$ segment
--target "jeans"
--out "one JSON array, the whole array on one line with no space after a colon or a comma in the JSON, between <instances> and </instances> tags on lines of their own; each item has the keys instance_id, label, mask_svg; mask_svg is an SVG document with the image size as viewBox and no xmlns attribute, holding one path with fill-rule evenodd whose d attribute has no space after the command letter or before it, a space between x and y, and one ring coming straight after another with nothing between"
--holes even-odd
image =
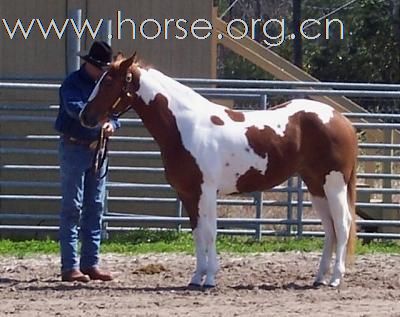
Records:
<instances>
[{"instance_id":1,"label":"jeans","mask_svg":"<svg viewBox=\"0 0 400 317\"><path fill-rule=\"evenodd\" d=\"M78 145L69 143L61 138L59 146L60 171L61 179L61 191L62 197L61 204L59 237L60 241L61 255L61 271L64 272L73 269L84 269L97 266L99 261L99 254L101 235L101 225L104 206L105 190L105 177L100 178L105 174L107 162L104 163L101 169L98 173L94 173L92 169L94 155L94 151L84 145ZM78 258L78 224L80 228L79 232L81 241L80 262Z\"/></svg>"}]
</instances>

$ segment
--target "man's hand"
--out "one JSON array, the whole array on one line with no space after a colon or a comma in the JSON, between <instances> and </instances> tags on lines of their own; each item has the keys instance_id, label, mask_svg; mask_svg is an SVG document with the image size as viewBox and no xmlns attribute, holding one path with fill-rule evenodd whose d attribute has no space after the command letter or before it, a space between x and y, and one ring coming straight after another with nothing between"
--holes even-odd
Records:
<instances>
[{"instance_id":1,"label":"man's hand","mask_svg":"<svg viewBox=\"0 0 400 317\"><path fill-rule=\"evenodd\" d=\"M114 132L115 130L113 126L110 122L107 122L103 124L102 128L104 132L105 137L107 137L111 136Z\"/></svg>"}]
</instances>

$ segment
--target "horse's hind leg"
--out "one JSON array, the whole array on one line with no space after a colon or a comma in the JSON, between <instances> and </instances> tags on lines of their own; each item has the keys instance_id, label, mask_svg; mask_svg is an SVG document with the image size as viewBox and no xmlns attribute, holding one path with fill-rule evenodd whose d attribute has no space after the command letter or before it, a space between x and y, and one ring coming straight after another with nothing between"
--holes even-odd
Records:
<instances>
[{"instance_id":1,"label":"horse's hind leg","mask_svg":"<svg viewBox=\"0 0 400 317\"><path fill-rule=\"evenodd\" d=\"M326 176L326 181L324 185L324 189L330 209L336 236L336 258L332 278L329 285L335 287L339 285L345 272L345 266L347 243L348 242L351 224L351 215L347 198L347 185L341 172L333 171Z\"/></svg>"},{"instance_id":2,"label":"horse's hind leg","mask_svg":"<svg viewBox=\"0 0 400 317\"><path fill-rule=\"evenodd\" d=\"M334 246L335 246L336 240L333 221L331 215L329 205L327 199L322 197L312 196L311 199L313 208L317 211L320 217L325 233L324 247L320 263L318 272L315 279L314 284L316 286L323 285L327 285L326 276L329 270L331 260Z\"/></svg>"}]
</instances>

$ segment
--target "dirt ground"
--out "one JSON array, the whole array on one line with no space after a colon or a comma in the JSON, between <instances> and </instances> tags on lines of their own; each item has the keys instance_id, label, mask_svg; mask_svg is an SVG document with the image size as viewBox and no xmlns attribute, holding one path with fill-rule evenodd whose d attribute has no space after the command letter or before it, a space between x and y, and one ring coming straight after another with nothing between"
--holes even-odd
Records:
<instances>
[{"instance_id":1,"label":"dirt ground","mask_svg":"<svg viewBox=\"0 0 400 317\"><path fill-rule=\"evenodd\" d=\"M218 286L212 290L189 289L186 286L195 264L193 256L182 254L162 254L131 256L107 254L102 256L102 265L115 273L116 279L110 282L92 281L86 284L60 282L59 269L59 260L57 256L39 256L20 259L8 257L0 257L0 316L7 316L263 316L400 316L400 255L379 255L357 256L355 264L349 271L344 284L338 290L326 287L316 289L311 287L314 275L319 259L319 254L292 252L290 253L269 253L253 255L221 255L221 269L218 275Z\"/></svg>"}]
</instances>

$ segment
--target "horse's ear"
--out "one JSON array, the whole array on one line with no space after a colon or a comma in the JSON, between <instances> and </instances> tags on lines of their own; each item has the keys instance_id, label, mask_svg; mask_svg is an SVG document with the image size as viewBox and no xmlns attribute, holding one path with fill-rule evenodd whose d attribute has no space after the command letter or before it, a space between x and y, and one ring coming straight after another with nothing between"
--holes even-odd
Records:
<instances>
[{"instance_id":1,"label":"horse's ear","mask_svg":"<svg viewBox=\"0 0 400 317\"><path fill-rule=\"evenodd\" d=\"M133 55L133 61L136 65L137 61L137 52L135 51Z\"/></svg>"},{"instance_id":2,"label":"horse's ear","mask_svg":"<svg viewBox=\"0 0 400 317\"><path fill-rule=\"evenodd\" d=\"M122 52L118 52L114 57L114 59L113 57L114 62L118 62L124 59L125 58L123 53Z\"/></svg>"},{"instance_id":3,"label":"horse's ear","mask_svg":"<svg viewBox=\"0 0 400 317\"><path fill-rule=\"evenodd\" d=\"M135 54L133 55L129 58L123 61L120 65L120 71L125 72L127 71L129 67L133 64L135 56Z\"/></svg>"}]
</instances>

